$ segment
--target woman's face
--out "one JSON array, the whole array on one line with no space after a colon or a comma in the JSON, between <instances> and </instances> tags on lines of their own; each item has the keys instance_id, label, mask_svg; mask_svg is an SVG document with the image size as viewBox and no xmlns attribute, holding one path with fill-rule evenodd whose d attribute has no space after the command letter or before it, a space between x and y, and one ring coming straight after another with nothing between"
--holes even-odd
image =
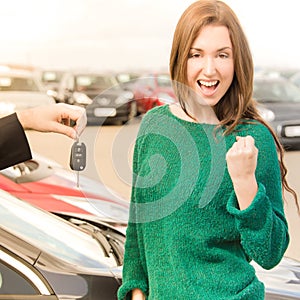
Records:
<instances>
[{"instance_id":1,"label":"woman's face","mask_svg":"<svg viewBox=\"0 0 300 300\"><path fill-rule=\"evenodd\" d=\"M187 63L187 77L189 87L204 101L198 100L203 105L215 106L225 94L232 82L234 74L234 66L232 45L227 27L224 26L208 25L202 29L192 45Z\"/></svg>"}]
</instances>

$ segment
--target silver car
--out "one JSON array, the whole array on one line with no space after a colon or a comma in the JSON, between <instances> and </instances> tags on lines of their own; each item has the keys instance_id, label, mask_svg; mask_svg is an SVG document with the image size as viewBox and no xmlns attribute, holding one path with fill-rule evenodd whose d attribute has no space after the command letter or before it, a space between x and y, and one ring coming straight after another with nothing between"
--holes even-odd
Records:
<instances>
[{"instance_id":1,"label":"silver car","mask_svg":"<svg viewBox=\"0 0 300 300\"><path fill-rule=\"evenodd\" d=\"M0 291L0 299L39 299L58 300L62 299L77 300L116 299L116 294L121 282L121 266L123 254L123 234L104 224L100 227L77 220L75 225L52 214L37 208L0 190Z\"/></svg>"},{"instance_id":2,"label":"silver car","mask_svg":"<svg viewBox=\"0 0 300 300\"><path fill-rule=\"evenodd\" d=\"M252 263L256 271L257 277L264 283L266 291L265 300L277 300L300 299L300 262L290 258L284 257L278 265L270 270L265 270L255 263Z\"/></svg>"}]
</instances>

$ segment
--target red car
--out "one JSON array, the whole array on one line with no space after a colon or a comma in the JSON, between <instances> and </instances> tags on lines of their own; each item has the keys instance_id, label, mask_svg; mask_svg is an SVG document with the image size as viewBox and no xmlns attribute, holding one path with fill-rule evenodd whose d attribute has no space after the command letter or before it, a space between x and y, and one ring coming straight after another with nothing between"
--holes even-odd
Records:
<instances>
[{"instance_id":1,"label":"red car","mask_svg":"<svg viewBox=\"0 0 300 300\"><path fill-rule=\"evenodd\" d=\"M124 87L130 90L134 93L134 98L137 104L137 110L138 114L144 114L149 110L156 106L172 103L176 102L176 98L173 90L171 81L170 77L168 73L152 73L150 74L146 74L126 83L123 83Z\"/></svg>"},{"instance_id":2,"label":"red car","mask_svg":"<svg viewBox=\"0 0 300 300\"><path fill-rule=\"evenodd\" d=\"M45 210L59 214L83 217L84 219L97 220L108 223L124 231L127 225L129 210L129 203L125 200L108 190L101 181L92 180L84 176L80 176L80 188L77 187L76 175L73 171L64 169L58 164L35 154L33 159L6 169L0 171L0 188L21 199L31 203Z\"/></svg>"}]
</instances>

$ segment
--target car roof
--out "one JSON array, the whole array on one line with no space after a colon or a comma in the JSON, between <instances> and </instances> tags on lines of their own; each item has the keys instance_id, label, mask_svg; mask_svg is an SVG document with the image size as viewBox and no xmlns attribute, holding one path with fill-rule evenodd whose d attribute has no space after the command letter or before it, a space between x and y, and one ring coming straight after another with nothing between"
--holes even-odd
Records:
<instances>
[{"instance_id":1,"label":"car roof","mask_svg":"<svg viewBox=\"0 0 300 300\"><path fill-rule=\"evenodd\" d=\"M257 75L255 76L254 77L254 81L261 81L278 82L288 82L290 81L286 78L279 76L275 76L261 75Z\"/></svg>"},{"instance_id":2,"label":"car roof","mask_svg":"<svg viewBox=\"0 0 300 300\"><path fill-rule=\"evenodd\" d=\"M31 70L17 69L8 67L0 65L0 76L17 77L35 77L34 72L30 71Z\"/></svg>"},{"instance_id":3,"label":"car roof","mask_svg":"<svg viewBox=\"0 0 300 300\"><path fill-rule=\"evenodd\" d=\"M94 76L116 76L116 74L115 72L107 71L88 70L87 70L68 70L64 72L64 75L72 75L77 76L84 75L89 76L87 75Z\"/></svg>"}]
</instances>

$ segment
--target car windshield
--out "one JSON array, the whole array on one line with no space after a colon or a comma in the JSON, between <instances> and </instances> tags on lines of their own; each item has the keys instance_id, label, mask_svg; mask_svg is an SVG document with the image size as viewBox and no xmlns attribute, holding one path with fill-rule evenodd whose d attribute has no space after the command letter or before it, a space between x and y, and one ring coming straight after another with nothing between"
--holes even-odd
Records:
<instances>
[{"instance_id":1,"label":"car windshield","mask_svg":"<svg viewBox=\"0 0 300 300\"><path fill-rule=\"evenodd\" d=\"M86 75L80 75L76 77L76 88L75 86L76 91L80 92L93 90L94 91L103 91L107 89L116 88L117 88L118 84L118 83L117 79L113 76L106 76Z\"/></svg>"},{"instance_id":2,"label":"car windshield","mask_svg":"<svg viewBox=\"0 0 300 300\"><path fill-rule=\"evenodd\" d=\"M159 76L158 74L157 81L159 86L162 87L171 87L171 80L169 75L165 74L160 74Z\"/></svg>"},{"instance_id":3,"label":"car windshield","mask_svg":"<svg viewBox=\"0 0 300 300\"><path fill-rule=\"evenodd\" d=\"M44 71L42 74L42 81L45 83L59 83L61 81L63 74L63 72L53 71Z\"/></svg>"},{"instance_id":4,"label":"car windshield","mask_svg":"<svg viewBox=\"0 0 300 300\"><path fill-rule=\"evenodd\" d=\"M300 102L300 89L293 84L288 81L281 81L256 80L254 83L254 89L253 96L257 101L262 102Z\"/></svg>"},{"instance_id":5,"label":"car windshield","mask_svg":"<svg viewBox=\"0 0 300 300\"><path fill-rule=\"evenodd\" d=\"M0 76L0 91L40 91L39 87L33 78L27 77L16 77Z\"/></svg>"},{"instance_id":6,"label":"car windshield","mask_svg":"<svg viewBox=\"0 0 300 300\"><path fill-rule=\"evenodd\" d=\"M1 227L16 235L35 246L46 252L72 264L88 268L93 268L97 269L109 266L117 266L114 259L105 255L105 250L101 248L98 242L89 235L59 218L51 214L39 209L0 190L0 211Z\"/></svg>"}]
</instances>

